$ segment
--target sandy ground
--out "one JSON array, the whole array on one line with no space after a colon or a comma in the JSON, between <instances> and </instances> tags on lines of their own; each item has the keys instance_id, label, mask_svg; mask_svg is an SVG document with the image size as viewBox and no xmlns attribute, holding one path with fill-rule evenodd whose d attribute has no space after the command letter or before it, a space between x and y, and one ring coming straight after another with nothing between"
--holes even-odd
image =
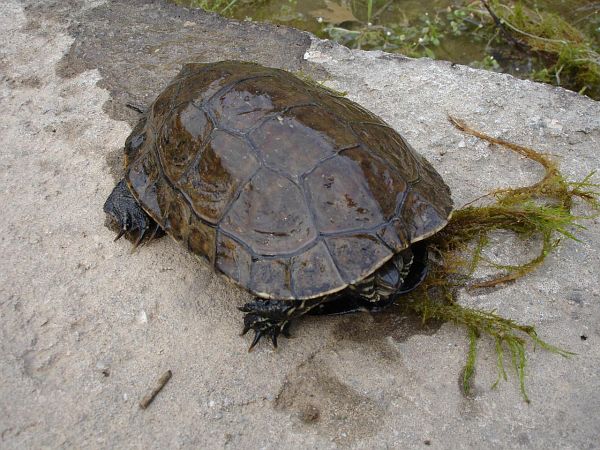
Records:
<instances>
[{"instance_id":1,"label":"sandy ground","mask_svg":"<svg viewBox=\"0 0 600 450\"><path fill-rule=\"evenodd\" d=\"M598 219L579 232L582 242L565 242L535 274L494 292L460 296L463 304L497 310L503 315L536 325L542 338L578 353L569 361L543 351L530 352L527 383L531 404L523 402L514 378L491 390L496 375L493 345L482 340L473 396L465 397L458 386L467 347L465 331L448 324L425 327L396 313L306 319L294 329L294 339L283 341L277 351L264 344L248 355L248 338L239 337L241 314L236 308L250 297L218 277L167 238L132 253L128 241L111 242L115 234L104 227L103 203L120 174L120 152L136 116L124 103L148 104L183 62L240 58L312 74L382 116L434 164L450 185L458 206L493 188L533 182L542 172L535 164L461 134L446 122L447 112L462 118L485 132L554 154L567 175L577 180L599 166L600 104L564 90L442 62L408 59L372 52L351 51L287 28L234 22L152 1L3 1L0 5L0 199L3 215L0 225L0 448L474 448L598 448L600 424L600 236ZM137 402L167 368L173 371L172 379L146 411ZM503 235L492 252L500 258L523 255L530 249Z\"/></svg>"}]
</instances>

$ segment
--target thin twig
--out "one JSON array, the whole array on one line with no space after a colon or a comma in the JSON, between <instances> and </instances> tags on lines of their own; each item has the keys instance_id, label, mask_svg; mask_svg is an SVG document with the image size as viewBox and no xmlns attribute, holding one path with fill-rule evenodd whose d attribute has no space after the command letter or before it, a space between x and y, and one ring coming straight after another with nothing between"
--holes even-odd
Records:
<instances>
[{"instance_id":1,"label":"thin twig","mask_svg":"<svg viewBox=\"0 0 600 450\"><path fill-rule=\"evenodd\" d=\"M158 380L154 388L145 395L140 402L139 405L141 409L145 409L152 403L154 399L157 395L163 388L172 376L171 370L167 370Z\"/></svg>"},{"instance_id":2,"label":"thin twig","mask_svg":"<svg viewBox=\"0 0 600 450\"><path fill-rule=\"evenodd\" d=\"M394 0L389 0L389 1L374 13L371 18L371 22L372 22L390 6L394 3Z\"/></svg>"},{"instance_id":3,"label":"thin twig","mask_svg":"<svg viewBox=\"0 0 600 450\"><path fill-rule=\"evenodd\" d=\"M527 46L523 43L518 40L506 29L505 24L506 22L500 19L494 12L489 4L486 0L481 0L481 2L487 10L490 15L494 21L494 22L498 28L502 33L506 39L518 48L521 49L527 48Z\"/></svg>"},{"instance_id":4,"label":"thin twig","mask_svg":"<svg viewBox=\"0 0 600 450\"><path fill-rule=\"evenodd\" d=\"M147 109L138 105L137 105L130 103L126 103L125 106L141 114L145 114L147 111Z\"/></svg>"}]
</instances>

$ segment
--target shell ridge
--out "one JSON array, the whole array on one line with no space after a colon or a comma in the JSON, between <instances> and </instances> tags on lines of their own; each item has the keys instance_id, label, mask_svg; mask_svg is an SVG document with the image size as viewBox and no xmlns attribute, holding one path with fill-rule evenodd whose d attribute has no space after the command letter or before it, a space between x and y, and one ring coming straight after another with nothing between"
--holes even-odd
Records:
<instances>
[{"instance_id":1,"label":"shell ridge","mask_svg":"<svg viewBox=\"0 0 600 450\"><path fill-rule=\"evenodd\" d=\"M307 198L302 186L289 175L279 170L274 170L273 168L269 167L261 161L262 166L260 166L257 170L244 185L242 189L239 190L239 195L229 206L226 214L225 212L217 225L224 233L228 235L233 233L222 228L222 222L228 215L238 201L243 191L249 183L251 183L261 170L268 170L284 178L297 188L306 207L309 212L310 224L312 229L316 230L316 236L295 250L290 252L279 252L273 255L269 254L259 253L252 251L252 254L256 256L276 258L283 257L289 257L303 253L313 245L317 244L320 238L319 230L315 223L311 213L311 205ZM273 234L269 231L266 231L265 234ZM243 238L239 237L235 240L240 240Z\"/></svg>"},{"instance_id":2,"label":"shell ridge","mask_svg":"<svg viewBox=\"0 0 600 450\"><path fill-rule=\"evenodd\" d=\"M205 151L211 140L207 140L196 150L196 154L188 164L185 169L176 181L173 181L174 187L175 185L179 191L185 192L181 187L180 182L184 177L188 176L193 167L198 163L199 163L204 154Z\"/></svg>"},{"instance_id":3,"label":"shell ridge","mask_svg":"<svg viewBox=\"0 0 600 450\"><path fill-rule=\"evenodd\" d=\"M356 144L348 145L336 150L334 153L326 156L317 161L313 167L307 170L301 174L299 178L305 179L309 175L313 172L322 164L327 161L336 157L346 150L350 150L358 147L362 144L358 143Z\"/></svg>"},{"instance_id":4,"label":"shell ridge","mask_svg":"<svg viewBox=\"0 0 600 450\"><path fill-rule=\"evenodd\" d=\"M176 90L171 96L168 103L169 103L170 108L166 114L162 114L161 123L155 128L157 133L160 133L168 117L170 117L173 112L178 105L174 105L174 100L178 97L182 87L181 79L176 82L169 84L165 90L170 86L174 85ZM149 118L155 119L154 113L153 109L150 109L149 114ZM153 108L156 101L155 101L150 108Z\"/></svg>"},{"instance_id":5,"label":"shell ridge","mask_svg":"<svg viewBox=\"0 0 600 450\"><path fill-rule=\"evenodd\" d=\"M211 103L217 96L221 96L227 93L237 85L242 83L246 81L263 78L274 78L274 75L264 74L255 75L246 77L239 79L233 80L229 80L226 85L221 88L211 96L203 102L203 105L207 105Z\"/></svg>"},{"instance_id":6,"label":"shell ridge","mask_svg":"<svg viewBox=\"0 0 600 450\"><path fill-rule=\"evenodd\" d=\"M287 260L287 269L289 272L290 291L294 298L298 298L298 294L296 290L296 281L294 276L293 275L293 258L295 257L289 257Z\"/></svg>"},{"instance_id":7,"label":"shell ridge","mask_svg":"<svg viewBox=\"0 0 600 450\"><path fill-rule=\"evenodd\" d=\"M412 186L407 182L407 188L403 193L402 197L397 202L394 215L395 218L399 218L401 214L401 212L409 192L412 190ZM405 181L406 181L403 177L401 178Z\"/></svg>"},{"instance_id":8,"label":"shell ridge","mask_svg":"<svg viewBox=\"0 0 600 450\"><path fill-rule=\"evenodd\" d=\"M136 163L143 157L147 156L148 152L149 154L156 145L153 141L152 145L148 145L146 140L142 145L144 148L139 151L137 155L133 160L129 161L127 159L127 154L124 161L126 170L132 166ZM147 134L151 132L156 136L156 131L152 123L147 119L144 129Z\"/></svg>"},{"instance_id":9,"label":"shell ridge","mask_svg":"<svg viewBox=\"0 0 600 450\"><path fill-rule=\"evenodd\" d=\"M249 184L263 167L261 160L259 165L255 171L245 180L239 185L232 199L223 211L223 212L220 218L216 223L216 226L219 227L224 219L228 214L238 200L246 186Z\"/></svg>"},{"instance_id":10,"label":"shell ridge","mask_svg":"<svg viewBox=\"0 0 600 450\"><path fill-rule=\"evenodd\" d=\"M187 204L191 211L195 213L195 214L201 223L215 229L215 224L213 224L199 216L195 212L192 201L184 191L178 188L166 174L157 148L154 149L156 162L161 176L167 183L172 190L182 195L182 197ZM167 214L162 214L166 217ZM156 222L160 223L159 221Z\"/></svg>"},{"instance_id":11,"label":"shell ridge","mask_svg":"<svg viewBox=\"0 0 600 450\"><path fill-rule=\"evenodd\" d=\"M268 113L260 119L255 124L242 134L248 136L249 141L253 141L249 134L251 134L262 126L267 122L272 119L285 114L291 110L295 108L314 106L318 106L314 103L298 103L286 108Z\"/></svg>"},{"instance_id":12,"label":"shell ridge","mask_svg":"<svg viewBox=\"0 0 600 450\"><path fill-rule=\"evenodd\" d=\"M345 287L350 284L345 278L342 274L342 272L338 264L338 262L331 250L331 248L327 240L328 239L322 239L323 242L328 252L333 263L333 265L340 279L343 280L346 285Z\"/></svg>"},{"instance_id":13,"label":"shell ridge","mask_svg":"<svg viewBox=\"0 0 600 450\"><path fill-rule=\"evenodd\" d=\"M256 254L252 248L236 235L228 231L223 229L220 227L218 227L218 231L230 239L234 241L240 245L250 254L251 258L256 258L261 255Z\"/></svg>"},{"instance_id":14,"label":"shell ridge","mask_svg":"<svg viewBox=\"0 0 600 450\"><path fill-rule=\"evenodd\" d=\"M178 81L183 81L188 79L194 76L201 74L208 71L208 69L214 64L206 63L185 63L180 71L177 76ZM199 71L193 72L190 71L190 73L186 75L182 75L184 71L193 66L203 66Z\"/></svg>"},{"instance_id":15,"label":"shell ridge","mask_svg":"<svg viewBox=\"0 0 600 450\"><path fill-rule=\"evenodd\" d=\"M419 181L420 177L420 162L418 159L418 155L411 145L405 140L401 134L397 132L394 128L382 120L380 122L360 121L351 123L362 125L376 126L389 129L396 136L400 138L400 142L405 149L404 156L408 155L413 162L413 166L417 168L417 174L415 180L404 180L409 184L413 184ZM391 165L387 162L384 162L389 166Z\"/></svg>"}]
</instances>

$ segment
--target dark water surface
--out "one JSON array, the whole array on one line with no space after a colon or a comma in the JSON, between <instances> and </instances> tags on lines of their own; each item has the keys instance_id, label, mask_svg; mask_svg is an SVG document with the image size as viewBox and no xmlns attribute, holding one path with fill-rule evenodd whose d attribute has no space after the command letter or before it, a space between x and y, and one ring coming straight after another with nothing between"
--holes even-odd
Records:
<instances>
[{"instance_id":1,"label":"dark water surface","mask_svg":"<svg viewBox=\"0 0 600 450\"><path fill-rule=\"evenodd\" d=\"M436 0L374 0L369 15L368 0L239 0L232 2L228 0L172 0L181 5L190 7L204 7L239 20L249 20L282 24L310 32L322 38L333 39L349 47L369 50L378 49L415 57L426 56L508 73L525 78L542 69L547 62L542 60L539 55L516 54L514 48L503 40L499 34L483 33L478 26L482 16L476 12L485 10L480 1ZM600 42L600 2L588 0L539 0L526 2L528 7L541 12L554 12L588 33L596 42Z\"/></svg>"}]
</instances>

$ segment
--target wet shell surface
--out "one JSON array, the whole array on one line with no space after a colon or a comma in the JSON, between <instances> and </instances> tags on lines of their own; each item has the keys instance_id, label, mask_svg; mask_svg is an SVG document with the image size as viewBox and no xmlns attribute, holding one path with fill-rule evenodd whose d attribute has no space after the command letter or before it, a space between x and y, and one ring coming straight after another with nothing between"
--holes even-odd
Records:
<instances>
[{"instance_id":1,"label":"wet shell surface","mask_svg":"<svg viewBox=\"0 0 600 450\"><path fill-rule=\"evenodd\" d=\"M285 71L244 62L229 61L210 64L188 64L154 102L126 142L126 180L136 199L167 233L220 272L261 298L308 299L334 293L368 276L398 252L444 228L453 208L449 189L435 169L384 121L350 100L302 80Z\"/></svg>"}]
</instances>

